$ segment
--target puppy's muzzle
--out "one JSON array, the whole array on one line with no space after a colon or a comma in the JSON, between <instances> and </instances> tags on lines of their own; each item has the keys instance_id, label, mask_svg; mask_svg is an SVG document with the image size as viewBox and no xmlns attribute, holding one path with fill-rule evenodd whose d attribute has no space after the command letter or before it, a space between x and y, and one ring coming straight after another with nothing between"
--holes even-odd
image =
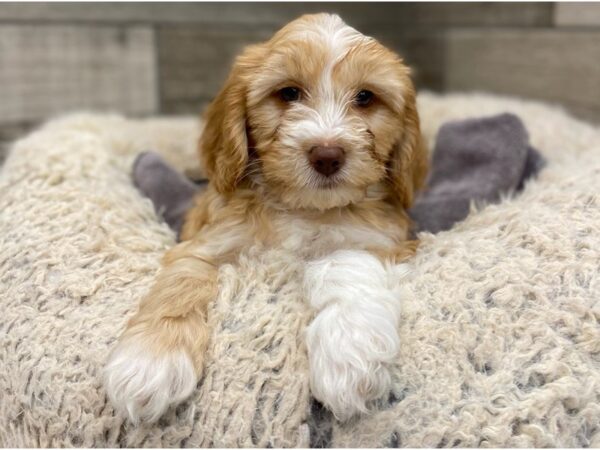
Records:
<instances>
[{"instance_id":1,"label":"puppy's muzzle","mask_svg":"<svg viewBox=\"0 0 600 450\"><path fill-rule=\"evenodd\" d=\"M309 153L309 160L312 167L318 172L328 177L339 171L345 162L345 152L343 148L336 146L313 146Z\"/></svg>"}]
</instances>

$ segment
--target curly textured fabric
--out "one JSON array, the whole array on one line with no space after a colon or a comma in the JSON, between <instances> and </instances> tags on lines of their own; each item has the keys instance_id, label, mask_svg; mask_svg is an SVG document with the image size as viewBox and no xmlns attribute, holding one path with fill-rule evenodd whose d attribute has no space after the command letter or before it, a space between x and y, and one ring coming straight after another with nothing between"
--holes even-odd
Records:
<instances>
[{"instance_id":1,"label":"curly textured fabric","mask_svg":"<svg viewBox=\"0 0 600 450\"><path fill-rule=\"evenodd\" d=\"M600 130L570 118L561 111L544 105L481 95L421 96L418 101L426 139L431 145L442 122L509 111L522 118L534 145L549 163L518 197L476 210L448 232L419 235L423 241L403 290L400 330L400 351L393 372L394 391L372 414L342 425L310 401L304 331L312 316L301 296L302 263L280 251L245 256L237 266L224 266L220 272L220 293L208 316L214 330L204 378L188 401L168 412L156 425L135 428L115 413L106 399L99 374L110 348L151 283L163 252L176 241L174 234L155 213L149 200L143 199L132 184L129 171L136 153L154 148L181 170L195 164L194 146L199 130L192 119L133 121L114 116L79 115L56 120L15 144L0 175L0 446L307 446L312 444L348 446L600 446Z\"/></svg>"}]
</instances>

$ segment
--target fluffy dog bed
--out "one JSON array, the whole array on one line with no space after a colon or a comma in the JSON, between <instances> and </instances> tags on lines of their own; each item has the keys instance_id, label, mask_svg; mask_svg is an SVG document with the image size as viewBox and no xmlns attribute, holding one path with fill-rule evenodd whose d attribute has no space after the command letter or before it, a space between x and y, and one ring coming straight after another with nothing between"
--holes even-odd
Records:
<instances>
[{"instance_id":1,"label":"fluffy dog bed","mask_svg":"<svg viewBox=\"0 0 600 450\"><path fill-rule=\"evenodd\" d=\"M115 413L106 399L99 374L109 350L153 278L162 253L174 243L175 235L131 184L130 171L135 154L148 149L158 150L180 169L195 165L194 146L199 129L193 119L128 120L115 116L78 115L56 120L15 144L0 175L0 446L310 446L600 446L600 131L545 105L479 95L436 96L423 93L418 100L426 138L431 143L440 124L452 119L476 117L510 111L522 118L535 146L548 159L547 167L517 196L472 213L448 232L420 235L423 242L405 285L401 328L402 349L393 371L394 391L372 415L342 426L311 402L302 332L311 315L301 299L298 278L303 265L281 252L253 255L220 271L221 295L209 314L214 331L206 374L190 400L164 416L158 424L136 428Z\"/></svg>"}]
</instances>

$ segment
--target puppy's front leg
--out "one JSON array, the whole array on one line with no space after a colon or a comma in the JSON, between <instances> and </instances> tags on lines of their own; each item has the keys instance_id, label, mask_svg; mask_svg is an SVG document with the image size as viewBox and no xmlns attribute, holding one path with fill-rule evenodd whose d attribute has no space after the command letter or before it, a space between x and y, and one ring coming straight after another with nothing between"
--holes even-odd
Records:
<instances>
[{"instance_id":1,"label":"puppy's front leg","mask_svg":"<svg viewBox=\"0 0 600 450\"><path fill-rule=\"evenodd\" d=\"M126 412L133 422L157 420L171 404L175 404L183 400L191 394L202 372L209 334L206 318L208 304L217 296L217 268L207 245L188 240L176 246L165 255L163 266L151 290L142 301L138 312L129 322L117 346L110 355L105 371L105 386L113 404Z\"/></svg>"},{"instance_id":2,"label":"puppy's front leg","mask_svg":"<svg viewBox=\"0 0 600 450\"><path fill-rule=\"evenodd\" d=\"M380 397L389 391L391 383L387 365L394 361L399 349L398 327L400 314L400 300L390 285L387 271L379 259L366 251L338 251L322 259L309 263L305 272L304 285L308 300L317 313L313 321L308 328L306 337L310 364L311 388L313 395L332 411L339 420L346 420L357 413L367 411L367 402Z\"/></svg>"}]
</instances>

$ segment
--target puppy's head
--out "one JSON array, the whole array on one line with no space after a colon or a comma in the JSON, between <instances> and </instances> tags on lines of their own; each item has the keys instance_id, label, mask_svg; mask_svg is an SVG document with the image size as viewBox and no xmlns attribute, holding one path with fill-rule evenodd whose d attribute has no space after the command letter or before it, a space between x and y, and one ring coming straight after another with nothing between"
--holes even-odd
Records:
<instances>
[{"instance_id":1,"label":"puppy's head","mask_svg":"<svg viewBox=\"0 0 600 450\"><path fill-rule=\"evenodd\" d=\"M206 112L206 124L201 140L200 151L210 178L217 190L223 193L231 192L242 182L265 189L288 207L326 209L361 202L372 190L394 198L406 208L411 205L414 191L423 181L426 171L426 154L421 142L414 88L409 76L409 70L398 56L371 38L365 36L345 24L337 15L320 14L304 16L286 25L267 42L249 47L237 59L226 83Z\"/></svg>"}]
</instances>

